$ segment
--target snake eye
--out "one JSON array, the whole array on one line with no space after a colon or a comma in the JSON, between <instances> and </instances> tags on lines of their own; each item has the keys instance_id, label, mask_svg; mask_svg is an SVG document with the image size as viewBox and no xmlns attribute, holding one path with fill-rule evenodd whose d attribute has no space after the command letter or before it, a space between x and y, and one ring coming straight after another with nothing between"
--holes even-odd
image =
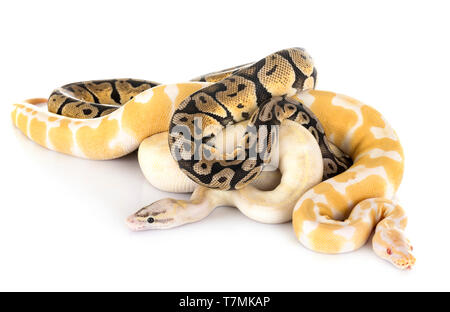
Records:
<instances>
[{"instance_id":1,"label":"snake eye","mask_svg":"<svg viewBox=\"0 0 450 312\"><path fill-rule=\"evenodd\" d=\"M149 217L147 220L148 223L153 223L155 221L153 217Z\"/></svg>"}]
</instances>

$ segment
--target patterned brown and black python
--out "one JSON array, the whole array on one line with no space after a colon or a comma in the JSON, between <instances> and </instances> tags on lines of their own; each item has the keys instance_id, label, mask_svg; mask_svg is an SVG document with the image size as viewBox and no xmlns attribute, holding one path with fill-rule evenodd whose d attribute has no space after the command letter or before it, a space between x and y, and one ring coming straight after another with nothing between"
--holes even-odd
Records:
<instances>
[{"instance_id":1,"label":"patterned brown and black python","mask_svg":"<svg viewBox=\"0 0 450 312\"><path fill-rule=\"evenodd\" d=\"M191 80L215 83L193 94L181 103L171 119L170 131L184 126L193 134L193 119L199 117L202 123L202 142L207 143L209 138L215 135L217 129L242 120L249 119L258 108L262 111L268 111L263 108L274 96L293 95L301 90L314 88L317 73L311 58L303 49L293 48L277 52L255 63L246 64L207 74ZM108 79L71 83L54 90L48 100L48 111L73 118L96 118L109 114L143 91L160 85L156 82L134 79ZM238 159L228 160L208 161L204 159L194 159L193 138L186 139L172 134L169 143L173 155L177 160L181 169L194 181L208 187L224 189L241 188L258 176L264 164L270 158L258 156L252 160L245 161L249 156L250 146L240 150ZM329 145L319 121L299 103L291 103L296 111L283 114L302 122L316 138L320 145L324 160L324 178L329 178L347 169L351 164L351 159L333 146ZM272 135L270 125L278 125L280 120L269 120L263 121L256 119L254 125L258 129L264 124L269 131L256 142L267 140L269 149L276 136ZM202 154L211 154L214 148L202 143ZM288 97L284 96L276 107L282 107L286 101L293 102ZM247 128L248 137L251 128ZM296 117L303 116L301 120Z\"/></svg>"},{"instance_id":2,"label":"patterned brown and black python","mask_svg":"<svg viewBox=\"0 0 450 312\"><path fill-rule=\"evenodd\" d=\"M146 90L161 84L156 82L138 79L128 78L120 78L118 79L94 80L70 83L53 90L48 99L48 110L53 113L69 117L82 119L93 118L97 118L109 114L126 103L138 94ZM207 74L193 79L190 81L217 82L232 74L237 70L249 65L250 64L246 64Z\"/></svg>"},{"instance_id":3,"label":"patterned brown and black python","mask_svg":"<svg viewBox=\"0 0 450 312\"><path fill-rule=\"evenodd\" d=\"M261 125L268 126L262 138L259 133L257 142L267 140L266 154L271 152L272 140L277 136L271 135L271 125L276 125L285 119L293 119L305 124L314 135L320 145L324 160L324 180L346 170L352 163L351 158L330 145L319 122L310 111L289 97L300 91L314 88L317 74L311 58L302 48L291 48L274 53L260 61L212 74L213 78L220 76L225 78L196 92L184 100L173 114L169 130L169 144L172 155L178 163L181 170L195 182L206 187L227 190L242 188L258 176L270 157L261 157L263 153L249 159L250 150L255 147L248 143L252 126L255 126L258 134ZM208 140L218 133L224 127L251 117L251 122L247 130L245 147L235 149L232 160L227 154L214 157L216 149L208 144ZM197 79L210 82L210 74ZM195 135L201 135L200 147ZM198 120L201 129L195 129L195 124Z\"/></svg>"}]
</instances>

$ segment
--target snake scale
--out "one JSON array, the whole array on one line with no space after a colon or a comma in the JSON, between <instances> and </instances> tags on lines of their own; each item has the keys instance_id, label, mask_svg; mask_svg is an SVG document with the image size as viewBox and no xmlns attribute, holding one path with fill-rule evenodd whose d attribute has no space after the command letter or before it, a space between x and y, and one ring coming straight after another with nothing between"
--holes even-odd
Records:
<instances>
[{"instance_id":1,"label":"snake scale","mask_svg":"<svg viewBox=\"0 0 450 312\"><path fill-rule=\"evenodd\" d=\"M257 177L270 157L272 141L276 135L272 134L273 125L279 125L284 119L290 119L301 123L314 134L321 148L325 166L324 175L325 179L345 171L351 164L350 158L330 147L322 127L314 115L299 102L287 97L299 91L314 88L317 74L311 58L303 49L295 48L276 52L257 62L223 72L204 76L199 79L208 81L208 77L219 75L225 78L192 94L181 103L173 115L169 129L169 144L172 155L177 160L182 171L198 184L211 188L226 190L238 189L245 186ZM221 128L249 118L250 122L247 132L244 136L245 145L231 157L214 155L215 148L203 143L217 133ZM250 157L250 150L257 150L256 144L262 145L261 141L265 142L266 148L262 153L256 153ZM194 134L200 132L201 145L196 148ZM200 122L200 129L195 129L195 118ZM258 134L256 139L251 140L252 134ZM264 133L260 135L260 129L264 129ZM200 148L199 156L195 151Z\"/></svg>"},{"instance_id":2,"label":"snake scale","mask_svg":"<svg viewBox=\"0 0 450 312\"><path fill-rule=\"evenodd\" d=\"M123 79L74 83L55 90L48 101L49 113L33 105L46 99L33 99L14 104L12 122L27 136L40 145L59 152L90 159L113 159L134 151L144 139L154 134L169 130L170 151L183 172L200 185L194 201L172 201L161 211L161 203L155 202L130 218L143 229L151 228L161 218L168 220L166 215L181 209L200 209L211 209L211 205L205 205L202 200L228 190L233 193L242 190L257 177L270 155L277 136L270 126L291 120L306 127L319 144L323 159L323 181L302 195L295 206L291 207L294 229L299 240L307 247L320 252L333 253L346 252L359 248L366 240L374 225L378 223L373 242L375 252L401 268L410 268L415 262L409 243L401 232L407 224L403 210L392 200L401 181L403 170L403 152L396 134L381 115L372 108L348 97L325 91L314 91L316 72L310 57L303 49L295 48L276 52L257 62L202 76L191 82L165 85L139 80ZM250 119L242 144L223 159L195 159L196 152L206 156L217 153L211 142L220 129L245 119ZM251 127L256 128L257 141L265 139L268 143L264 151L268 157L257 157L249 162ZM201 121L200 145L196 145L195 118ZM188 139L180 133L180 129L188 129L195 137ZM167 222L167 227L180 225L188 221L172 218L176 223ZM154 224L146 223L145 215L153 215Z\"/></svg>"},{"instance_id":3,"label":"snake scale","mask_svg":"<svg viewBox=\"0 0 450 312\"><path fill-rule=\"evenodd\" d=\"M99 80L71 83L56 89L52 92L48 100L48 110L56 114L74 118L95 118L107 115L121 106L140 93L157 85L157 83L144 80L132 79L110 79L108 80Z\"/></svg>"},{"instance_id":4,"label":"snake scale","mask_svg":"<svg viewBox=\"0 0 450 312\"><path fill-rule=\"evenodd\" d=\"M243 65L198 77L193 80L215 83L196 92L182 102L174 113L170 125L171 137L169 141L173 155L177 160L184 173L197 183L208 187L226 190L244 187L259 175L264 165L270 158L270 151L267 156L259 153L249 160L250 149L255 150L260 142L267 142L269 151L272 145L274 125L278 126L283 119L290 119L299 122L314 134L321 148L325 166L324 175L325 179L344 171L351 165L351 159L336 149L332 149L319 122L312 113L300 103L283 96L288 93L294 93L298 90L314 88L317 75L311 58L303 49L293 48L274 53L255 63ZM71 83L54 90L48 100L48 110L54 113L75 118L97 118L109 114L142 92L160 84L153 82L134 79L112 79ZM256 132L260 129L265 129L264 138L250 139L252 133L247 133L243 138L253 146L248 146L232 159L224 157L227 161L214 159L209 160L201 155L198 159L194 159L194 118L199 118L203 124L202 135L212 138L223 127L250 118L251 122L248 127ZM188 137L178 135L174 129L179 130L185 126ZM202 154L211 153L211 149L205 149ZM208 133L207 127L214 129Z\"/></svg>"}]
</instances>

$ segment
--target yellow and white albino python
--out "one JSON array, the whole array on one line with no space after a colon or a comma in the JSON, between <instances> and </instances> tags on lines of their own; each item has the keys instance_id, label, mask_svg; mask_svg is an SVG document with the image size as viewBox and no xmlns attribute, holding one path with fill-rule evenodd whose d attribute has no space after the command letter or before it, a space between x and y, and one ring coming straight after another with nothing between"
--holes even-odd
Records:
<instances>
[{"instance_id":1,"label":"yellow and white albino python","mask_svg":"<svg viewBox=\"0 0 450 312\"><path fill-rule=\"evenodd\" d=\"M410 269L415 263L411 246L403 233L407 221L404 211L393 199L402 179L404 162L402 147L396 134L380 113L369 106L349 97L329 92L316 90L301 92L294 96L314 113L322 123L326 134L336 146L352 157L354 164L346 171L315 186L302 195L303 190L298 193L284 194L279 197L278 193L286 186L296 189L298 180L292 180L288 183L282 183L275 189L267 192L257 191L266 195L259 197L254 194L255 188L251 185L239 190L231 191L216 190L198 186L189 201L163 199L141 209L127 219L129 226L136 231L157 228L168 228L199 220L207 216L216 206L223 205L237 206L244 214L258 221L274 223L287 221L287 218L271 218L264 209L259 210L259 205L267 201L273 209L285 210L285 215L292 216L295 233L302 244L315 251L326 253L341 253L355 250L365 244L376 224L375 234L372 242L375 253L402 269ZM161 155L155 157L168 159L168 146L154 138L148 138L141 147L139 153L143 155L152 152ZM280 133L280 169L284 168L282 179L294 169L294 164L283 158L290 150L284 145L288 139L284 136L282 127ZM153 184L163 169L146 162L144 157L140 157L141 168ZM177 180L173 167L165 162L164 174L170 175L179 190L189 190L186 180ZM301 196L295 205L278 205L270 199L286 198ZM254 198L258 206L254 206Z\"/></svg>"},{"instance_id":2,"label":"yellow and white albino python","mask_svg":"<svg viewBox=\"0 0 450 312\"><path fill-rule=\"evenodd\" d=\"M12 114L13 123L28 137L42 146L59 152L90 159L113 159L134 151L144 139L154 134L169 130L170 152L176 159L182 171L199 184L216 190L194 192L193 206L210 193L220 199L222 190L237 190L235 194L257 178L263 167L271 160L272 146L276 145L276 131L269 127L291 120L307 127L319 145L323 161L323 181L304 194L295 206L292 216L294 228L298 238L307 247L320 252L335 253L350 251L358 248L366 241L373 227L377 224L373 245L377 254L402 268L410 268L415 262L409 243L401 232L406 225L406 218L400 206L391 201L400 183L403 172L403 152L397 136L379 113L370 107L348 97L324 91L302 91L315 87L316 71L310 57L303 49L293 48L274 53L258 62L199 77L197 82L162 85L150 82L126 79L84 82L67 85L54 91L48 102L49 109L57 114L41 110L33 104L46 100L34 99L15 104ZM247 127L242 143L230 154L234 158L209 159L207 154L217 155L218 148L210 144L218 133L217 129L250 118L249 125L256 127L258 141L267 141L266 149L255 159L246 159L255 143L248 139L252 127ZM141 222L148 211L157 215L147 217L147 224L158 223L160 203L135 214L136 222ZM183 223L197 220L200 216L190 217L188 212L182 217ZM166 218L165 226L178 225L179 219ZM200 142L201 159L196 158L196 140ZM186 138L183 132L187 128L195 138ZM282 218L277 221L254 217L264 222L281 222ZM183 207L179 202L168 201L174 207ZM194 127L196 118L202 122L199 128ZM255 195L259 204L267 199ZM285 165L284 174L294 165ZM200 136L196 138L196 128L201 130Z\"/></svg>"},{"instance_id":3,"label":"yellow and white albino python","mask_svg":"<svg viewBox=\"0 0 450 312\"><path fill-rule=\"evenodd\" d=\"M26 135L32 140L44 147L59 152L83 158L101 160L118 158L132 152L137 149L141 141L150 135L168 130L168 124L175 107L189 95L210 84L199 82L189 82L166 85L160 85L142 92L135 96L124 105L109 114L97 118L87 119L81 119L58 115L41 109L33 104L47 102L47 99L34 99L15 104L12 114L13 123Z\"/></svg>"},{"instance_id":4,"label":"yellow and white albino python","mask_svg":"<svg viewBox=\"0 0 450 312\"><path fill-rule=\"evenodd\" d=\"M390 261L399 268L411 268L415 261L410 243L403 233L407 220L403 210L393 199L403 177L404 163L403 149L395 132L379 112L369 106L349 97L325 91L310 91L297 94L296 98L313 111L325 128L325 132L336 146L352 157L354 163L348 170L319 184L304 194L296 205L292 216L294 229L299 240L307 247L316 251L328 253L340 253L355 250L365 243L375 224L377 224L373 241L373 248L377 255Z\"/></svg>"}]
</instances>

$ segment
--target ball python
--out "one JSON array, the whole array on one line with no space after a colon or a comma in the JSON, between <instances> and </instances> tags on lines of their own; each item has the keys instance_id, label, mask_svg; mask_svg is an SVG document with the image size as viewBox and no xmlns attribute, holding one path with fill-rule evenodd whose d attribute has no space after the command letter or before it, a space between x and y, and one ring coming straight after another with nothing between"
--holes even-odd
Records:
<instances>
[{"instance_id":1,"label":"ball python","mask_svg":"<svg viewBox=\"0 0 450 312\"><path fill-rule=\"evenodd\" d=\"M388 260L401 269L410 269L415 263L415 259L411 252L412 248L403 231L408 221L401 206L393 199L403 177L404 165L404 156L402 147L396 133L381 114L373 108L348 96L322 91L308 91L296 94L296 99L312 110L319 120L321 120L327 134L336 146L352 157L353 165L346 171L317 185L304 194L296 205L292 217L294 230L301 243L312 250L327 253L341 253L357 249L365 243L373 228L376 224L375 234L373 238L373 248L377 255Z\"/></svg>"},{"instance_id":2,"label":"ball python","mask_svg":"<svg viewBox=\"0 0 450 312\"><path fill-rule=\"evenodd\" d=\"M127 219L128 226L133 230L166 229L197 221L207 216L218 206L234 206L247 216L260 222L271 223L280 223L290 221L293 208L299 197L307 190L321 181L323 174L323 162L320 149L314 136L305 128L293 121L287 120L280 126L280 139L278 145L278 150L280 154L279 171L265 171L249 185L238 190L223 191L196 185L190 200L163 199L141 209ZM150 183L165 191L185 191L190 188L190 180L183 175L176 162L170 156L166 133L162 136L158 134L144 140L139 149L139 163ZM219 141L218 146L224 145ZM169 177L172 183L167 182ZM160 179L164 175L166 179Z\"/></svg>"},{"instance_id":3,"label":"ball python","mask_svg":"<svg viewBox=\"0 0 450 312\"><path fill-rule=\"evenodd\" d=\"M402 148L395 132L379 112L367 105L347 96L325 91L310 90L297 93L293 97L311 110L320 120L328 137L339 148L352 157L354 163L348 170L332 178L324 180L302 194L297 194L299 199L284 208L292 219L294 231L298 239L305 247L318 252L335 254L356 250L366 242L375 227L375 233L372 240L373 249L378 256L389 261L400 269L410 269L415 263L411 245L403 232L407 224L407 220L404 209L393 199L402 179L404 164L404 157ZM266 209L257 207L250 214L246 208L269 201L271 207L277 207L276 203L271 203L271 198L281 198L268 191L262 198L253 194L254 187L250 185L239 190L225 191L198 186L189 201L166 199L161 200L139 210L127 219L128 225L135 230L166 228L197 221L207 216L217 205L236 205L247 215L261 222L285 222L288 218L262 218ZM144 172L149 170L155 171L164 170L164 174L170 174L180 189L187 180L176 181L175 164L168 170L144 164L144 157L140 160L145 176L154 178L155 173ZM154 157L166 159L169 155L168 147L164 140L158 147ZM149 147L146 143L138 153L145 153ZM294 168L295 164L288 161L285 168ZM290 183L296 188L296 179ZM289 198L294 198L293 194L285 195ZM283 175L291 171L284 170ZM289 153L288 149L281 153Z\"/></svg>"},{"instance_id":4,"label":"ball python","mask_svg":"<svg viewBox=\"0 0 450 312\"><path fill-rule=\"evenodd\" d=\"M306 51L300 48L293 48L276 52L257 62L234 69L222 74L223 79L204 88L187 97L178 107L172 116L169 129L169 145L172 155L177 161L182 171L195 182L206 187L227 190L239 189L247 185L260 174L265 164L270 160L271 148L276 135L276 128L282 121L287 119L299 122L314 134L321 148L325 166L324 178L329 178L346 170L351 164L351 159L342 153L331 147L320 123L310 111L290 96L299 91L314 88L317 74L312 59ZM213 145L208 144L218 131L224 127L251 118L241 144L231 153L219 154ZM207 76L200 80L209 80Z\"/></svg>"},{"instance_id":5,"label":"ball python","mask_svg":"<svg viewBox=\"0 0 450 312\"><path fill-rule=\"evenodd\" d=\"M302 197L300 206L296 207L293 216L294 228L300 241L306 246L317 251L336 253L356 249L363 240L359 234L360 227L368 229L347 219L354 203L361 203L357 210L362 206L378 207L368 209L370 218L363 219L365 224L372 218L372 224L385 217L377 226L379 241L376 245L380 254L400 266L409 267L415 260L407 251L410 245L399 231L407 224L403 213L398 213L400 219L392 219L382 226L393 212L397 213L402 208L390 201L400 182L403 170L403 153L395 135L378 112L365 105L355 106L352 101L342 100L342 96L325 96L319 91L312 91L301 94L318 98L316 105L303 101L297 96L290 97L297 91L314 87L316 75L310 58L301 49L288 49L273 54L261 61L200 77L201 81L167 85L157 85L137 94L130 95L128 101L119 107L110 107L124 100L115 97L104 110L98 110L100 117L89 119L79 119L80 114L92 114L95 110L85 110L89 101L80 98L77 119L43 111L33 105L47 100L32 99L14 104L12 115L13 123L27 136L40 145L59 152L90 159L113 159L134 151L144 139L152 134L165 131L176 126L187 126L183 118L174 119L169 116L181 116L177 113L191 113L190 108L213 125L218 123L221 127L254 114L253 123L257 121L267 102L278 96L280 101L296 101L295 112L303 116L302 109L309 108L323 124L324 131L327 135L323 141L328 139L338 147L324 143L320 148L330 153L330 161L335 162L331 167L325 162L324 176L329 168L339 168L332 174L336 176L319 184ZM206 95L214 97L213 122L202 109L201 89L206 89ZM228 103L239 98L239 94L254 97L256 103L245 102L248 106L237 104L235 109L248 108L248 115L241 115ZM212 185L210 180L205 183L210 186L228 189L239 188L238 181L234 180L232 185ZM202 138L202 148L207 151L208 136L213 136L212 131ZM172 132L170 143L180 151L179 141L173 139L177 132ZM230 118L220 119L220 106L226 112L231 110ZM323 238L324 228L335 229L329 236ZM339 99L341 107L337 110L331 97ZM256 175L241 177L249 184ZM363 201L369 198L380 198L369 205ZM346 154L350 155L355 162L351 167ZM287 76L273 76L280 70ZM210 89L211 83L222 90ZM289 114L288 110L283 111L282 118ZM229 97L222 102L220 95ZM193 104L198 96L199 106ZM251 84L240 83L247 79ZM345 126L341 120L349 120ZM70 109L61 109L62 114ZM60 99L54 103L65 103ZM330 110L319 109L323 106ZM352 146L353 141L360 143ZM227 83L219 83L225 79ZM245 89L254 91L249 93Z\"/></svg>"},{"instance_id":6,"label":"ball python","mask_svg":"<svg viewBox=\"0 0 450 312\"><path fill-rule=\"evenodd\" d=\"M118 108L114 108L111 113L97 118L83 119L69 117L57 114L42 109L35 104L46 103L48 99L38 98L28 100L14 104L11 117L14 124L31 140L48 149L78 157L97 160L114 159L128 154L137 149L141 141L152 134L167 131L169 119L175 108L184 98L196 91L208 85L208 83L200 82L181 83L155 86L140 93ZM92 106L92 111L96 108ZM70 110L61 110L65 112Z\"/></svg>"},{"instance_id":7,"label":"ball python","mask_svg":"<svg viewBox=\"0 0 450 312\"><path fill-rule=\"evenodd\" d=\"M33 140L51 149L77 156L94 159L109 159L122 156L135 150L143 139L153 134L167 130L169 116L172 116L169 128L169 141L173 156L187 153L186 145L194 142L194 136L177 136L177 131L184 127L193 133L192 122L195 118L203 120L202 141L207 142L215 134L205 129L215 125L222 127L250 118L250 129L256 129L257 139L252 141L249 130L244 137L247 145L237 157L231 161L227 158L209 160L205 158L195 159L195 153L189 153L188 158L177 159L180 167L194 181L205 186L223 189L241 188L257 177L268 160L276 131L272 131L283 119L290 119L301 123L313 133L320 144L325 165L324 177L330 177L346 170L351 164L350 158L330 145L319 122L310 111L299 103L283 95L293 94L298 90L314 88L316 73L311 57L301 48L293 48L276 52L255 63L243 65L198 77L199 82L171 85L160 85L154 82L130 79L79 82L66 85L53 91L47 102L49 111L61 116L56 116L37 110L28 103L17 104L12 117L17 126ZM250 150L256 150L263 141L267 141L266 155L259 153L249 160ZM264 125L268 130L261 135L259 131Z\"/></svg>"},{"instance_id":8,"label":"ball python","mask_svg":"<svg viewBox=\"0 0 450 312\"><path fill-rule=\"evenodd\" d=\"M98 80L70 83L54 90L49 97L47 103L49 111L57 114L79 119L96 118L107 115L111 113L132 99L141 92L159 85L159 83L144 80L132 79L111 79L107 80Z\"/></svg>"}]
</instances>

